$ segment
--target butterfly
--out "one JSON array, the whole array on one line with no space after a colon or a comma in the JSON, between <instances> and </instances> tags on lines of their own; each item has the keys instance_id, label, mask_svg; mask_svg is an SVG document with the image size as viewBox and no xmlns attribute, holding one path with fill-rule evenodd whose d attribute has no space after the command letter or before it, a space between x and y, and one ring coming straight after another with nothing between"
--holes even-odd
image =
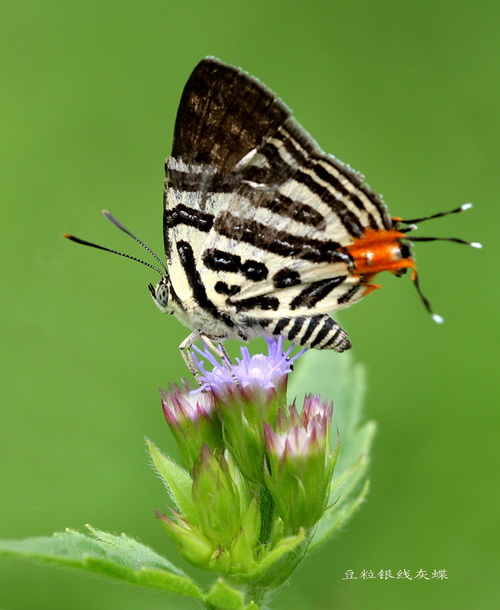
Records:
<instances>
[{"instance_id":1,"label":"butterfly","mask_svg":"<svg viewBox=\"0 0 500 610\"><path fill-rule=\"evenodd\" d=\"M162 277L156 286L148 285L154 302L163 313L172 314L193 331L180 346L185 352L200 336L218 342L230 338L245 340L258 336L280 336L302 347L343 351L352 347L346 332L328 314L351 305L379 287L371 281L381 270L400 276L408 270L423 302L436 321L442 321L421 291L411 243L439 239L413 236L410 242L407 234L416 229L415 223L468 209L471 204L424 218L405 220L390 216L381 197L372 191L357 172L324 151L293 117L288 107L264 84L240 69L209 56L198 63L184 87L176 119L172 151L166 162L163 223L166 263L108 212L103 212L109 220L143 246L160 263L159 267L123 253L67 235L70 240L122 255L155 269ZM454 238L442 238L476 247L481 244Z\"/></svg>"}]
</instances>

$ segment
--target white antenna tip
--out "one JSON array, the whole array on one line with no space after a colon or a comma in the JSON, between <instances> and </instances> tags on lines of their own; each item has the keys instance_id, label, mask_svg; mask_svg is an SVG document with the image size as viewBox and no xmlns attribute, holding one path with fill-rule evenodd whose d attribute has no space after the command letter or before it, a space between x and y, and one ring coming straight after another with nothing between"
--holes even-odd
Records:
<instances>
[{"instance_id":1,"label":"white antenna tip","mask_svg":"<svg viewBox=\"0 0 500 610\"><path fill-rule=\"evenodd\" d=\"M433 315L432 313L432 318L436 323L440 324L444 323L444 319L443 317L439 315L434 313Z\"/></svg>"},{"instance_id":2,"label":"white antenna tip","mask_svg":"<svg viewBox=\"0 0 500 610\"><path fill-rule=\"evenodd\" d=\"M461 211L465 211L473 207L473 204L471 203L466 203L461 206Z\"/></svg>"},{"instance_id":3,"label":"white antenna tip","mask_svg":"<svg viewBox=\"0 0 500 610\"><path fill-rule=\"evenodd\" d=\"M470 246L475 248L480 249L482 248L482 244L479 242L472 242L471 241Z\"/></svg>"}]
</instances>

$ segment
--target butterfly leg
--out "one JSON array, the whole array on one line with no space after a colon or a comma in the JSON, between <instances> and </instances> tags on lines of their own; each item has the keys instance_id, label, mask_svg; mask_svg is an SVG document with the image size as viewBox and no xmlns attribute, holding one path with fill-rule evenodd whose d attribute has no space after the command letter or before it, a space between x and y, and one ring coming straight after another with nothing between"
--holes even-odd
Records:
<instances>
[{"instance_id":1,"label":"butterfly leg","mask_svg":"<svg viewBox=\"0 0 500 610\"><path fill-rule=\"evenodd\" d=\"M193 331L187 338L183 340L179 346L179 349L183 359L187 367L199 384L198 370L196 366L190 349L194 343L200 336L199 331Z\"/></svg>"},{"instance_id":2,"label":"butterfly leg","mask_svg":"<svg viewBox=\"0 0 500 610\"><path fill-rule=\"evenodd\" d=\"M201 385L199 377L199 372L196 366L190 349L196 340L200 339L216 356L220 358L229 371L236 384L238 382L231 368L232 363L228 354L222 343L219 342L217 348L212 339L220 339L220 337L211 337L200 331L194 331L180 344L179 349L186 365L195 378L197 382Z\"/></svg>"}]
</instances>

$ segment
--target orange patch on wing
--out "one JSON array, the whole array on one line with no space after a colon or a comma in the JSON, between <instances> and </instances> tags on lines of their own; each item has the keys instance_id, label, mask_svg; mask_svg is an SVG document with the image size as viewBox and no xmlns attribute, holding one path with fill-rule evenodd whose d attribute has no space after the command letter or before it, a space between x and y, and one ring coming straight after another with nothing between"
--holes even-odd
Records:
<instances>
[{"instance_id":1,"label":"orange patch on wing","mask_svg":"<svg viewBox=\"0 0 500 610\"><path fill-rule=\"evenodd\" d=\"M405 238L405 234L395 230L377 230L369 228L365 232L362 238L354 238L354 243L346 248L347 252L352 256L354 263L355 273L366 277L367 282L380 271L389 271L395 273L399 270L407 268L415 269L415 261L411 258L402 258L400 240ZM376 286L372 288L369 284L369 291L373 290Z\"/></svg>"}]
</instances>

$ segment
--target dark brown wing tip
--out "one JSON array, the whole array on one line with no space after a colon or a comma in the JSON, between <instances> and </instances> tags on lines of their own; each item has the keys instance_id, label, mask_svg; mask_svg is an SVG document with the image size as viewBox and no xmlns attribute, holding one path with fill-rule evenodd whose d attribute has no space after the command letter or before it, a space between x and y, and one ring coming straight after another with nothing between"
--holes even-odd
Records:
<instances>
[{"instance_id":1,"label":"dark brown wing tip","mask_svg":"<svg viewBox=\"0 0 500 610\"><path fill-rule=\"evenodd\" d=\"M221 171L229 171L249 152L263 143L267 138L271 137L290 115L290 111L275 94L258 80L239 68L225 63L214 57L206 57L197 64L184 87L176 119L172 155L188 163L202 163L216 167Z\"/></svg>"}]
</instances>

